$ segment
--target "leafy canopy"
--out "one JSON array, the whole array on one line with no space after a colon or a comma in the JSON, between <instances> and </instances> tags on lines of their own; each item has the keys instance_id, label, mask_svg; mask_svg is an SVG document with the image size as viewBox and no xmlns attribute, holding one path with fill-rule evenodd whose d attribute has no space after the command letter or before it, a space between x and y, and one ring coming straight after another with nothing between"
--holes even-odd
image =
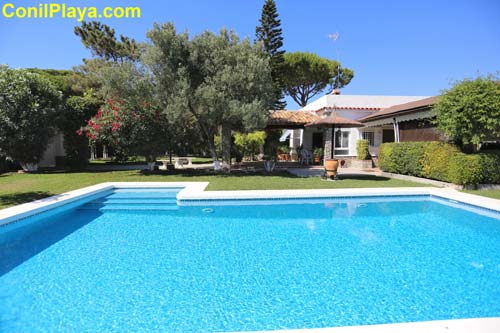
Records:
<instances>
[{"instance_id":1,"label":"leafy canopy","mask_svg":"<svg viewBox=\"0 0 500 333\"><path fill-rule=\"evenodd\" d=\"M434 106L437 115L436 120L437 127L457 143L462 144L479 144L489 140L499 139L500 135L500 80L494 76L487 76L474 79L466 79L457 83L451 88L443 92Z\"/></svg>"},{"instance_id":2,"label":"leafy canopy","mask_svg":"<svg viewBox=\"0 0 500 333\"><path fill-rule=\"evenodd\" d=\"M38 74L23 70L10 69L6 66L0 66L0 154L6 155L18 161L23 165L29 163L35 164L39 162L53 132L53 126L56 115L61 106L62 98L61 93L54 88L50 81Z\"/></svg>"},{"instance_id":3,"label":"leafy canopy","mask_svg":"<svg viewBox=\"0 0 500 333\"><path fill-rule=\"evenodd\" d=\"M328 87L333 88L341 88L350 83L355 73L350 69L341 67L338 61L320 57L315 54L307 52L294 52L285 54L284 77L285 91L292 99L302 107L306 105L310 99L323 91Z\"/></svg>"},{"instance_id":4,"label":"leafy canopy","mask_svg":"<svg viewBox=\"0 0 500 333\"><path fill-rule=\"evenodd\" d=\"M156 25L147 33L152 45L148 48L145 56L146 62L155 77L162 103L173 117L188 112L193 116L208 146L213 158L217 158L214 142L214 137L222 127L223 157L231 150L227 145L227 134L231 135L231 130L241 130L248 131L265 126L273 97L273 85L270 72L268 58L259 46L251 44L247 39L242 41L232 32L223 29L218 35L207 31L190 39L186 32L178 34L173 24Z\"/></svg>"}]
</instances>

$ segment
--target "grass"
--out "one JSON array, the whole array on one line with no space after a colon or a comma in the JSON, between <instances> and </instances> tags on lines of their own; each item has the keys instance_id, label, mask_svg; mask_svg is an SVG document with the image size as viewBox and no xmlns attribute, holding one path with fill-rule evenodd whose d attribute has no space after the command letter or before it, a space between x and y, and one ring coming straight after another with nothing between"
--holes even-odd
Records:
<instances>
[{"instance_id":1,"label":"grass","mask_svg":"<svg viewBox=\"0 0 500 333\"><path fill-rule=\"evenodd\" d=\"M496 199L500 199L500 190L496 189L494 190L464 190L463 192L482 196Z\"/></svg>"},{"instance_id":2,"label":"grass","mask_svg":"<svg viewBox=\"0 0 500 333\"><path fill-rule=\"evenodd\" d=\"M271 174L257 173L251 174L239 172L233 172L229 175L213 174L198 170L184 170L171 173L147 174L134 170L129 171L85 172L50 171L34 174L22 174L12 173L0 174L0 208L4 208L80 188L104 182L121 181L163 181L167 182L180 181L206 181L210 182L207 190L213 191L222 190L259 190L282 189L312 189L335 188L402 187L410 187L427 186L417 183L384 177L370 176L352 176L334 182L321 180L317 177L311 178L299 178L286 172L280 172Z\"/></svg>"}]
</instances>

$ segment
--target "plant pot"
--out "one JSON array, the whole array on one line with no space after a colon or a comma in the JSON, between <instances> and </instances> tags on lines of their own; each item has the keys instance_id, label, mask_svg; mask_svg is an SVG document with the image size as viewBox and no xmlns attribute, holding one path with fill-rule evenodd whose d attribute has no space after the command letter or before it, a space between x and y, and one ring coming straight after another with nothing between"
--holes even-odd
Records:
<instances>
[{"instance_id":1,"label":"plant pot","mask_svg":"<svg viewBox=\"0 0 500 333\"><path fill-rule=\"evenodd\" d=\"M321 156L320 155L316 155L314 158L314 163L318 163L319 164L321 160Z\"/></svg>"},{"instance_id":2,"label":"plant pot","mask_svg":"<svg viewBox=\"0 0 500 333\"><path fill-rule=\"evenodd\" d=\"M339 163L339 160L337 159L326 159L324 165L325 170L327 175L327 177L332 179L336 177Z\"/></svg>"}]
</instances>

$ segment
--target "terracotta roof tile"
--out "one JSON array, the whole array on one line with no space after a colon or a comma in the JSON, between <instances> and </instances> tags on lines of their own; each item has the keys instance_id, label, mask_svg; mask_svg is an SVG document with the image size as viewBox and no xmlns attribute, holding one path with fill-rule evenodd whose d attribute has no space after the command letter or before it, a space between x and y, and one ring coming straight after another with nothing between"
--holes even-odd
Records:
<instances>
[{"instance_id":1,"label":"terracotta roof tile","mask_svg":"<svg viewBox=\"0 0 500 333\"><path fill-rule=\"evenodd\" d=\"M308 111L300 111L280 110L272 111L269 118L267 127L275 127L287 128L287 126L294 127L302 127L306 124L314 121L319 119L319 117L313 113Z\"/></svg>"}]
</instances>

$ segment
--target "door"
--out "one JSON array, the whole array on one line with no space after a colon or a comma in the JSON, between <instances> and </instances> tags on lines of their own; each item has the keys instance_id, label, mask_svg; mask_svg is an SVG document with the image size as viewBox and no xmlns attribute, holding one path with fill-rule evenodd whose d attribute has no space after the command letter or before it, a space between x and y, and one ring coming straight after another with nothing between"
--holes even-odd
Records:
<instances>
[{"instance_id":1,"label":"door","mask_svg":"<svg viewBox=\"0 0 500 333\"><path fill-rule=\"evenodd\" d=\"M383 129L382 138L382 143L391 142L395 142L394 130L392 129Z\"/></svg>"},{"instance_id":2,"label":"door","mask_svg":"<svg viewBox=\"0 0 500 333\"><path fill-rule=\"evenodd\" d=\"M316 148L323 148L323 133L319 132L317 133L313 133L312 136L312 146L313 150Z\"/></svg>"}]
</instances>

